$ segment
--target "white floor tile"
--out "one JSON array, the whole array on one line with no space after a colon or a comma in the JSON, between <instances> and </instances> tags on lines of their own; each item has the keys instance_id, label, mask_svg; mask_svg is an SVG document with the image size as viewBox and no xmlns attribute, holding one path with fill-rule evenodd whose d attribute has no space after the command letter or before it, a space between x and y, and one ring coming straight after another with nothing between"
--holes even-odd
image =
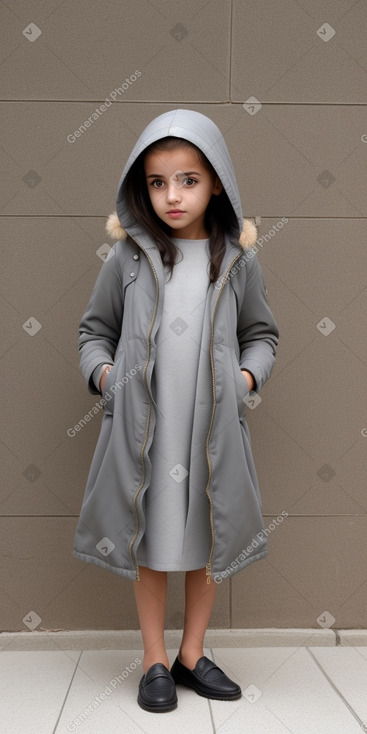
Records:
<instances>
[{"instance_id":1,"label":"white floor tile","mask_svg":"<svg viewBox=\"0 0 367 734\"><path fill-rule=\"evenodd\" d=\"M118 651L114 650L96 651L84 651L55 734L67 734L74 731L83 734L138 734L142 732L152 734L179 734L183 732L206 734L212 734L213 730L211 723L209 705L206 699L180 686L177 687L178 707L173 711L160 714L147 712L140 708L137 702L138 685L143 672L141 663L121 681L117 678L137 659L143 660L141 650ZM172 665L177 651L168 651L169 659ZM106 693L104 700L97 699L102 693ZM206 649L205 654L210 656L210 652Z\"/></svg>"},{"instance_id":2,"label":"white floor tile","mask_svg":"<svg viewBox=\"0 0 367 734\"><path fill-rule=\"evenodd\" d=\"M1 702L0 731L8 734L51 734L54 728L69 685L73 675L80 652L75 650L57 652L43 651L23 652L17 651L0 653L0 680Z\"/></svg>"},{"instance_id":3,"label":"white floor tile","mask_svg":"<svg viewBox=\"0 0 367 734\"><path fill-rule=\"evenodd\" d=\"M367 731L367 647L344 647L328 648L312 647L311 651L319 662L326 673L339 691L359 717L365 726L361 731Z\"/></svg>"},{"instance_id":4,"label":"white floor tile","mask_svg":"<svg viewBox=\"0 0 367 734\"><path fill-rule=\"evenodd\" d=\"M210 701L181 686L177 686L178 708L171 713L153 714L142 710L137 703L138 684L142 673L142 650L88 650L83 652L76 668L80 652L76 650L56 651L4 651L0 653L1 715L0 734L68 734L72 732L87 734L185 734L261 734L360 734L367 729L367 697L367 647L287 647L213 648L214 661L242 686L243 698L233 702ZM174 660L177 650L168 650L170 664ZM211 658L210 650L206 647L205 654ZM331 683L327 680L319 665L323 668ZM353 709L360 721L354 716L349 707Z\"/></svg>"},{"instance_id":5,"label":"white floor tile","mask_svg":"<svg viewBox=\"0 0 367 734\"><path fill-rule=\"evenodd\" d=\"M263 734L266 730L274 734L343 734L362 734L360 725L328 682L305 648L280 648L223 649L213 649L215 662L232 678L241 685L243 696L239 701L227 702L225 708L222 702L212 701L211 705L217 734L239 734L243 732L254 734Z\"/></svg>"}]
</instances>

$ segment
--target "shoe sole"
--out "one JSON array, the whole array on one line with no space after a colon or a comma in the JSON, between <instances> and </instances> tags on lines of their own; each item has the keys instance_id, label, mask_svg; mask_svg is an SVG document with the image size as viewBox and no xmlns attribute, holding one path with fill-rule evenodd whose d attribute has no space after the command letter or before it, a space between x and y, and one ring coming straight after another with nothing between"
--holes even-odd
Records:
<instances>
[{"instance_id":1,"label":"shoe sole","mask_svg":"<svg viewBox=\"0 0 367 734\"><path fill-rule=\"evenodd\" d=\"M236 700L242 697L242 691L239 693L224 695L216 695L209 692L205 692L198 687L193 685L186 681L181 680L175 677L175 684L182 685L189 688L193 690L199 695L203 697L208 698L212 700Z\"/></svg>"},{"instance_id":2,"label":"shoe sole","mask_svg":"<svg viewBox=\"0 0 367 734\"><path fill-rule=\"evenodd\" d=\"M177 708L178 698L175 702L168 704L147 704L138 696L137 700L140 707L145 710L149 712L159 713L168 712L173 710Z\"/></svg>"}]
</instances>

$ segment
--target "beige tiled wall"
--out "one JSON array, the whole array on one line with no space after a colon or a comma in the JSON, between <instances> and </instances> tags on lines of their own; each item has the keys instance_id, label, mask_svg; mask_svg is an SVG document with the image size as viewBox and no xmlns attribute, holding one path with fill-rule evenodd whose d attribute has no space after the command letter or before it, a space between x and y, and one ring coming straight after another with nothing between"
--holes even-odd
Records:
<instances>
[{"instance_id":1,"label":"beige tiled wall","mask_svg":"<svg viewBox=\"0 0 367 734\"><path fill-rule=\"evenodd\" d=\"M96 402L87 391L78 367L77 330L101 263L95 251L105 242L104 219L114 209L116 189L124 162L144 126L160 112L184 106L212 116L223 132L235 164L245 215L259 218L259 258L281 335L275 370L261 393L262 401L248 416L263 502L265 524L271 527L268 557L219 585L211 627L226 627L366 627L367 445L366 365L367 216L366 4L352 0L280 0L275 2L127 0L123 2L5 0L0 5L1 140L0 151L1 296L2 332L0 359L2 391L1 479L0 516L2 630L27 630L24 619L31 610L41 618L36 629L138 628L131 582L72 558L72 544L88 471L101 422L98 415L71 439L66 433ZM170 574L166 628L182 627L184 574ZM79 138L74 133L111 94L115 99ZM24 326L33 317L40 329L31 337ZM119 93L114 91L139 70L140 74ZM280 525L271 522L283 512L288 514Z\"/></svg>"}]
</instances>

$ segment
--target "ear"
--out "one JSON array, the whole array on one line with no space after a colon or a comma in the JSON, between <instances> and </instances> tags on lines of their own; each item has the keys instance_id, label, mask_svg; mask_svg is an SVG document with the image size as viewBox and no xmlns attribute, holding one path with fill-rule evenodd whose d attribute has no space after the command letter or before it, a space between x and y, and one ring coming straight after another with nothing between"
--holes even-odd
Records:
<instances>
[{"instance_id":1,"label":"ear","mask_svg":"<svg viewBox=\"0 0 367 734\"><path fill-rule=\"evenodd\" d=\"M219 195L223 189L223 185L219 178L216 176L214 185L213 189L212 194L217 195Z\"/></svg>"}]
</instances>

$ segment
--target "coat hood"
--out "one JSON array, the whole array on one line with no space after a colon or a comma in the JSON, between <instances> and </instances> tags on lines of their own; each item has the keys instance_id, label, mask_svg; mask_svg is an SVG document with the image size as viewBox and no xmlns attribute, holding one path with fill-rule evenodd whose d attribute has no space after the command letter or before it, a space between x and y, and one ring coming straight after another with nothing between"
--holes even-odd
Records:
<instances>
[{"instance_id":1,"label":"coat hood","mask_svg":"<svg viewBox=\"0 0 367 734\"><path fill-rule=\"evenodd\" d=\"M252 220L243 218L240 196L232 163L224 138L218 127L212 120L201 113L191 110L176 109L164 113L151 121L141 134L132 151L123 170L118 186L116 202L116 210L108 217L106 228L110 236L115 239L125 239L131 228L135 227L137 223L128 208L124 197L122 188L124 180L130 168L139 155L152 143L164 137L171 136L185 139L197 146L205 155L213 167L221 181L234 210L238 224L238 229L235 233L240 245L245 249L253 246L257 238L257 228Z\"/></svg>"}]
</instances>

